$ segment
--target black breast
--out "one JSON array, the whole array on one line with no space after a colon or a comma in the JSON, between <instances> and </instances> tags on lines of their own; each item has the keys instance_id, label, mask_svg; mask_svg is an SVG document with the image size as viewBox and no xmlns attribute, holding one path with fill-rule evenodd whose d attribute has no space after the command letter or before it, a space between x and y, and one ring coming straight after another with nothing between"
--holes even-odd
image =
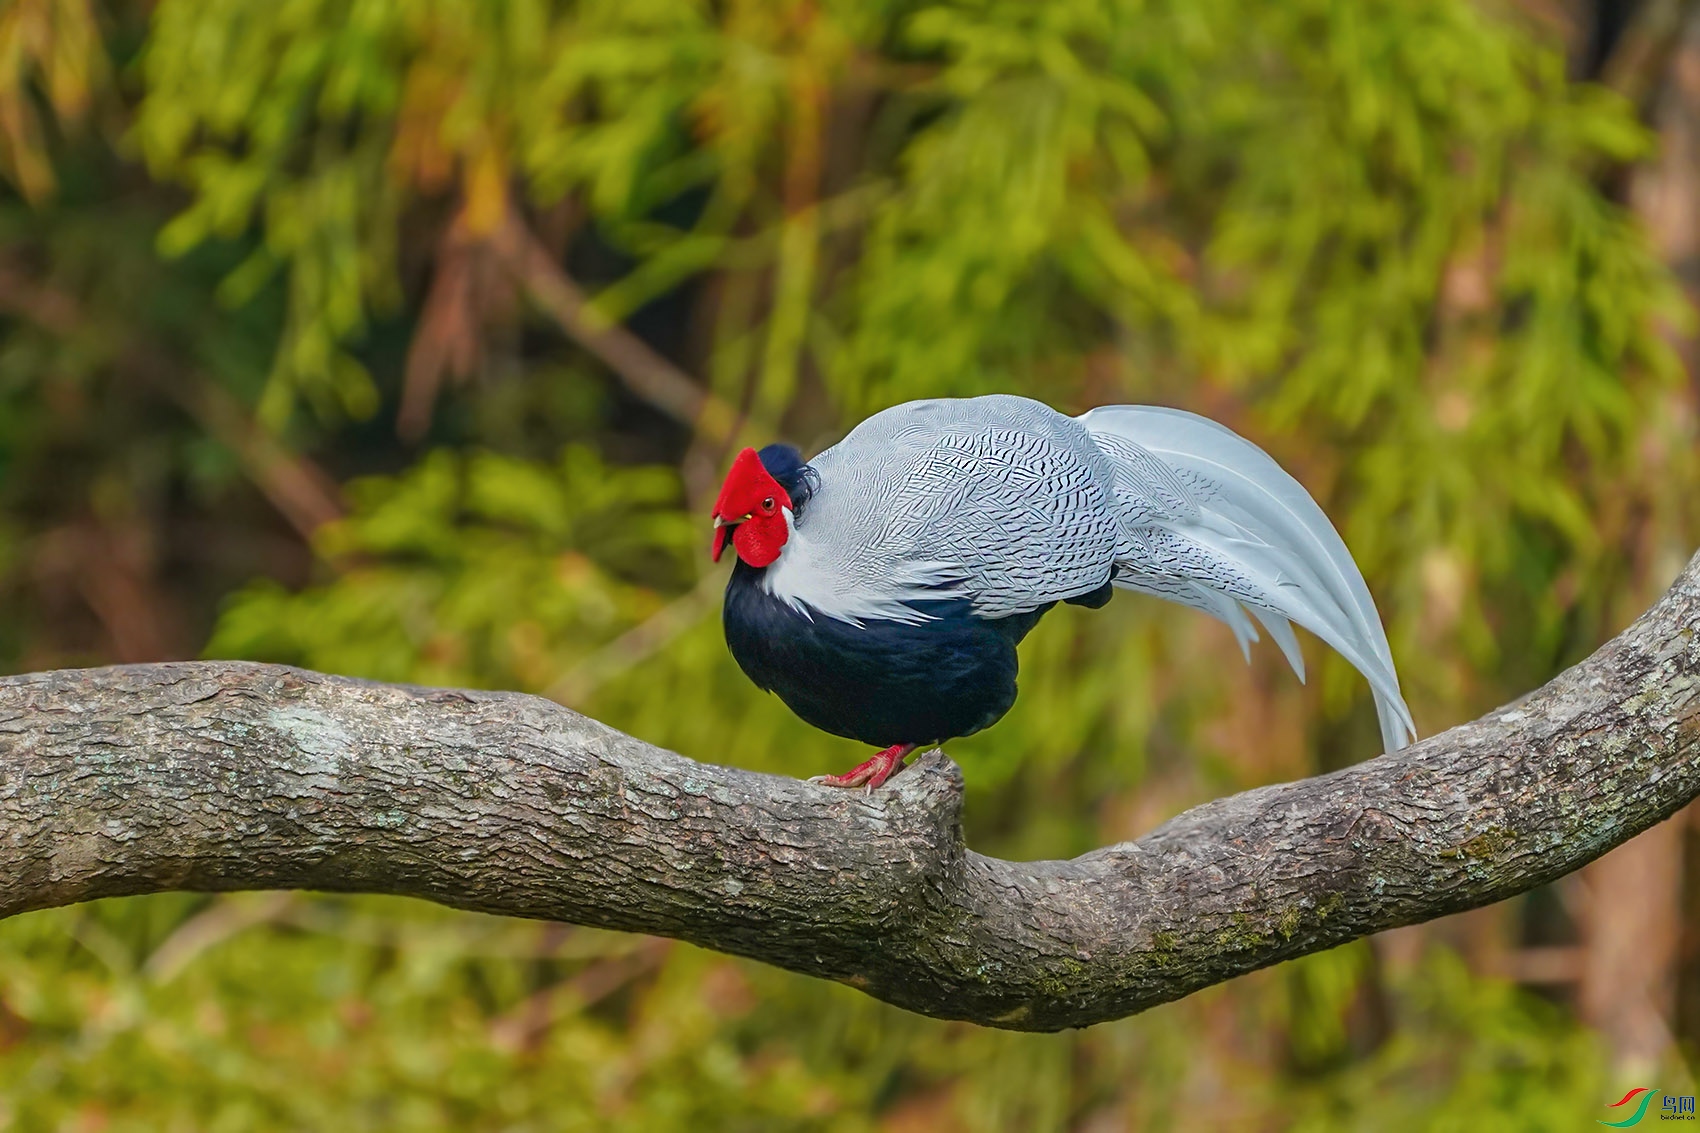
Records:
<instances>
[{"instance_id":1,"label":"black breast","mask_svg":"<svg viewBox=\"0 0 1700 1133\"><path fill-rule=\"evenodd\" d=\"M737 560L725 597L723 616L727 645L743 670L758 686L776 693L801 719L822 730L882 747L904 743L924 744L972 734L994 723L1008 711L1016 696L1017 644L1050 607L999 619L975 618L966 599L917 604L934 619L915 625L873 620L859 627L817 613L812 619L761 589L759 571Z\"/></svg>"}]
</instances>

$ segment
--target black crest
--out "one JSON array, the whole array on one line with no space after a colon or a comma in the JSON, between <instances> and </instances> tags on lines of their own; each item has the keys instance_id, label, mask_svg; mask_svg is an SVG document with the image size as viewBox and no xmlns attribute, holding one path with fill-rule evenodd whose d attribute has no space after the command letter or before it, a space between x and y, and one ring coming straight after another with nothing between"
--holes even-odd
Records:
<instances>
[{"instance_id":1,"label":"black crest","mask_svg":"<svg viewBox=\"0 0 1700 1133\"><path fill-rule=\"evenodd\" d=\"M787 444L775 443L766 446L759 451L758 456L764 468L786 491L792 500L794 516L800 516L806 502L819 486L819 474L804 461L798 449Z\"/></svg>"}]
</instances>

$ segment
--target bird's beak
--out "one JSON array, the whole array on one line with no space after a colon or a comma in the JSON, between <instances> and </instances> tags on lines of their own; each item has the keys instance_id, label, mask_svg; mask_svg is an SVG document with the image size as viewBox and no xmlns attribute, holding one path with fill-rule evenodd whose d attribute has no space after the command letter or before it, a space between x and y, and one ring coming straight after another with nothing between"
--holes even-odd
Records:
<instances>
[{"instance_id":1,"label":"bird's beak","mask_svg":"<svg viewBox=\"0 0 1700 1133\"><path fill-rule=\"evenodd\" d=\"M713 525L714 536L711 551L711 561L718 562L722 554L729 532L739 523L749 520L752 516L753 512L734 519L727 519L717 514L713 518Z\"/></svg>"}]
</instances>

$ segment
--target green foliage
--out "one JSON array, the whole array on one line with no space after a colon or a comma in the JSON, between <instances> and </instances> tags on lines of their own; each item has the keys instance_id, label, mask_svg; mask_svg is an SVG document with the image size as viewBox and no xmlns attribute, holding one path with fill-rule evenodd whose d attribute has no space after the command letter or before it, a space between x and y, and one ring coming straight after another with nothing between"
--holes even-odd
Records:
<instances>
[{"instance_id":1,"label":"green foliage","mask_svg":"<svg viewBox=\"0 0 1700 1133\"><path fill-rule=\"evenodd\" d=\"M609 469L592 451L569 447L555 467L486 453L433 452L398 479L357 481L348 488L354 513L321 529L317 547L330 563L345 563L334 585L292 594L273 582L258 583L230 602L207 649L215 654L271 657L322 670L422 683L542 688L599 644L657 611L656 585L682 578L695 533L677 507L677 478L665 469Z\"/></svg>"},{"instance_id":2,"label":"green foliage","mask_svg":"<svg viewBox=\"0 0 1700 1133\"><path fill-rule=\"evenodd\" d=\"M1306 1132L1393 1129L1446 1133L1484 1127L1534 1131L1575 1126L1601 1110L1612 1088L1604 1072L1605 1056L1591 1036L1572 1027L1553 1006L1512 992L1507 986L1473 980L1453 955L1436 954L1405 992L1410 1018L1376 1055L1330 1077L1325 1088L1299 1091L1292 1129ZM1444 1096L1422 1090L1421 1081L1447 1081ZM1324 966L1339 953L1329 953L1306 963Z\"/></svg>"},{"instance_id":3,"label":"green foliage","mask_svg":"<svg viewBox=\"0 0 1700 1133\"><path fill-rule=\"evenodd\" d=\"M98 1127L113 1130L684 1130L714 1127L779 1130L868 1128L841 1115L831 1076L813 1074L776 1041L747 1045L737 1026L750 1007L745 981L728 960L683 953L658 978L641 939L463 916L399 901L347 903L250 895L212 900L179 898L97 905L53 918L25 917L0 928L9 962L0 979L0 1035L28 1030L32 1040L0 1049L0 1127L27 1129ZM608 988L634 999L617 1024L589 1010ZM285 926L223 938L248 923L281 921ZM647 975L634 993L619 976L626 968ZM577 971L578 985L556 989L549 977Z\"/></svg>"},{"instance_id":4,"label":"green foliage","mask_svg":"<svg viewBox=\"0 0 1700 1133\"><path fill-rule=\"evenodd\" d=\"M0 169L21 191L0 205L0 655L13 669L207 650L385 679L540 691L694 757L798 775L843 768L863 753L806 728L737 673L721 642L702 509L724 447L646 414L602 361L529 307L498 235L524 225L592 292L588 323L628 326L749 415L736 441L825 443L866 412L905 398L1007 389L1072 410L1125 399L1207 411L1265 444L1334 515L1378 596L1419 724L1430 731L1519 693L1596 643L1658 588L1699 530L1694 410L1665 337L1690 319L1668 274L1602 178L1650 155L1653 141L1617 95L1566 79L1561 47L1487 2L1412 0L1369 6L1315 0L797 1L311 0L113 3L97 27L78 0L19 0L0 14L0 115ZM31 915L0 925L0 1129L837 1129L1552 1128L1594 1112L1606 1086L1595 1042L1560 1009L1465 969L1441 942L1411 967L1358 944L1079 1035L1017 1036L914 1019L843 989L678 947L372 900L166 897ZM1267 648L1245 667L1227 633L1191 614L1122 597L1104 611L1057 610L1023 647L1022 700L999 727L951 747L968 771L970 839L987 853L1060 857L1132 835L1203 798L1361 758L1375 749L1367 696L1351 669L1307 645L1318 681L1301 688ZM436 400L424 450L390 437L397 412ZM52 11L56 36L19 37L22 17Z\"/></svg>"},{"instance_id":5,"label":"green foliage","mask_svg":"<svg viewBox=\"0 0 1700 1133\"><path fill-rule=\"evenodd\" d=\"M0 1121L19 1129L194 1130L874 1130L880 1110L891 1128L1048 1131L1081 1125L1180 1130L1245 1125L1313 1130L1564 1128L1596 1110L1605 1091L1598 1047L1551 1007L1470 976L1444 952L1392 984L1401 1007L1395 1037L1366 1060L1277 1089L1271 1026L1218 990L1138 1018L1063 1036L1016 1035L917 1019L838 987L822 986L692 949L600 932L495 920L391 900L243 895L109 902L0 925L7 964L0 972ZM1338 952L1304 960L1306 967L1337 966ZM1266 998L1277 982L1261 975L1248 981ZM1204 1049L1187 1036L1214 1030L1218 1040Z\"/></svg>"},{"instance_id":6,"label":"green foliage","mask_svg":"<svg viewBox=\"0 0 1700 1133\"><path fill-rule=\"evenodd\" d=\"M1347 538L1374 579L1405 596L1392 615L1396 642L1416 635L1425 570L1457 579L1474 602L1554 539L1588 588L1608 575L1595 525L1657 420L1658 388L1676 372L1651 320L1682 318L1664 274L1590 173L1647 153L1649 140L1617 98L1565 82L1558 54L1470 2L1400 3L1367 14L1334 3L1157 2L798 8L765 2L733 6L717 25L695 4L317 3L266 5L163 4L142 60L149 82L133 134L157 176L187 180L195 201L161 233L168 253L257 228L264 238L223 288L238 303L275 269L288 272L289 312L263 414L278 420L298 389L322 408L370 413L375 392L346 347L396 296L396 250L408 200L458 186L464 223L476 233L500 222L511 181L543 203L575 194L634 265L598 298L598 311L616 319L693 275L721 271L732 294L771 274L769 310L719 334L704 363L732 400L753 396L759 429L770 429L794 398L799 365L818 374L843 420L907 397L1021 389L1072 402L1095 364L1132 396L1226 398L1280 449L1287 435L1330 442ZM872 98L861 165L833 174L822 157L837 101ZM1493 637L1463 624L1438 628L1487 664ZM1549 629L1568 611L1543 602L1536 624ZM686 196L699 201L682 225L668 206ZM1350 681L1344 665L1328 665L1331 689Z\"/></svg>"}]
</instances>

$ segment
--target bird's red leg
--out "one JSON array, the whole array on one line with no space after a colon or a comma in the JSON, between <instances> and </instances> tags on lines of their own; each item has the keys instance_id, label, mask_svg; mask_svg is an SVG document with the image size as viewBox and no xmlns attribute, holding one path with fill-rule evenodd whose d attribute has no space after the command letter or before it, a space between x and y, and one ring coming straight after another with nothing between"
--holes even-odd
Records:
<instances>
[{"instance_id":1,"label":"bird's red leg","mask_svg":"<svg viewBox=\"0 0 1700 1133\"><path fill-rule=\"evenodd\" d=\"M871 790L880 786L897 770L902 767L905 759L919 744L897 744L882 750L866 761L841 775L827 775L814 777L811 781L831 786L852 788L865 785Z\"/></svg>"}]
</instances>

